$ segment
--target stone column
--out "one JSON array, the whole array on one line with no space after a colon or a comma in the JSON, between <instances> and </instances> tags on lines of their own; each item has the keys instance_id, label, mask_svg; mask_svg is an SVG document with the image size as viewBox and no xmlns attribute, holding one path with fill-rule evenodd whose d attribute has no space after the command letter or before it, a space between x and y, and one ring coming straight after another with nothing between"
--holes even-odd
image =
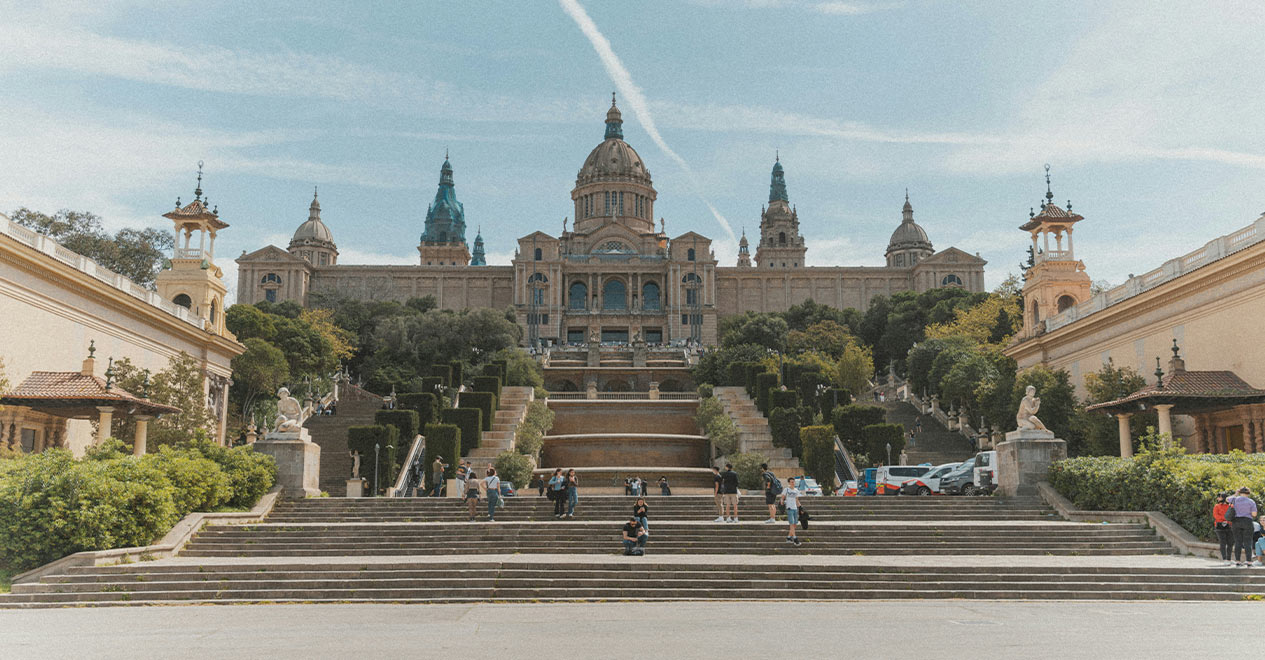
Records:
<instances>
[{"instance_id":1,"label":"stone column","mask_svg":"<svg viewBox=\"0 0 1265 660\"><path fill-rule=\"evenodd\" d=\"M105 440L111 436L113 407L105 406L96 408L99 412L99 424L98 435L95 443L100 444Z\"/></svg>"},{"instance_id":2,"label":"stone column","mask_svg":"<svg viewBox=\"0 0 1265 660\"><path fill-rule=\"evenodd\" d=\"M149 415L139 415L132 417L135 421L134 445L133 452L135 456L142 456L146 454L147 434L147 429L148 423L153 417Z\"/></svg>"},{"instance_id":3,"label":"stone column","mask_svg":"<svg viewBox=\"0 0 1265 660\"><path fill-rule=\"evenodd\" d=\"M1120 449L1120 455L1127 458L1133 456L1133 452L1131 440L1131 434L1130 423L1131 413L1116 414L1118 422Z\"/></svg>"},{"instance_id":4,"label":"stone column","mask_svg":"<svg viewBox=\"0 0 1265 660\"><path fill-rule=\"evenodd\" d=\"M1174 444L1175 440L1172 435L1171 414L1171 410L1174 404L1158 404L1154 406L1158 414L1158 432L1161 434L1167 434L1168 439L1164 441L1165 448L1171 448Z\"/></svg>"}]
</instances>

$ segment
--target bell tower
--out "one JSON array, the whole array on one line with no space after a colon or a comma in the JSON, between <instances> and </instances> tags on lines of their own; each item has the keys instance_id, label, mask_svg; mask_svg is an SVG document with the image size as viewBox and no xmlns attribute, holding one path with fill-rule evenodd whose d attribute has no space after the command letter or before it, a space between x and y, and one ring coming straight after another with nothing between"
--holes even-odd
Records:
<instances>
[{"instance_id":1,"label":"bell tower","mask_svg":"<svg viewBox=\"0 0 1265 660\"><path fill-rule=\"evenodd\" d=\"M217 232L230 226L219 218L217 208L209 207L209 199L204 199L201 187L203 162L199 160L195 200L182 207L178 197L174 209L163 216L173 221L176 240L169 266L158 274L156 280L157 291L165 300L186 308L195 316L201 319L203 327L208 331L221 336L230 336L225 327L224 304L227 288L222 279L222 270L214 264L214 249ZM197 245L192 245L192 235L195 231L200 236Z\"/></svg>"},{"instance_id":2,"label":"bell tower","mask_svg":"<svg viewBox=\"0 0 1265 660\"><path fill-rule=\"evenodd\" d=\"M1030 220L1019 228L1030 233L1032 241L1033 265L1027 270L1023 289L1024 317L1022 336L1026 338L1035 336L1044 332L1044 320L1091 298L1091 281L1082 262L1075 259L1072 238L1074 224L1085 218L1073 212L1070 199L1065 210L1054 203L1050 187L1049 164L1046 169L1047 192L1039 213L1030 212Z\"/></svg>"}]
</instances>

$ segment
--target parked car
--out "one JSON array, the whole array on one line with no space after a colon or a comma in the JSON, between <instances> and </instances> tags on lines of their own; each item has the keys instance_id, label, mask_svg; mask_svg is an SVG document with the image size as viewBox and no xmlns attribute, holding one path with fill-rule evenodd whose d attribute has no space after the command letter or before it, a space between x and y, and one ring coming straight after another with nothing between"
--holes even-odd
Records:
<instances>
[{"instance_id":1,"label":"parked car","mask_svg":"<svg viewBox=\"0 0 1265 660\"><path fill-rule=\"evenodd\" d=\"M881 495L895 495L900 493L902 485L906 480L923 476L933 468L929 463L915 466L885 466L877 468L876 479L876 494Z\"/></svg>"},{"instance_id":2,"label":"parked car","mask_svg":"<svg viewBox=\"0 0 1265 660\"><path fill-rule=\"evenodd\" d=\"M976 458L972 457L940 478L939 486L941 494L950 495L963 494L964 486L968 484L974 485L974 467Z\"/></svg>"},{"instance_id":3,"label":"parked car","mask_svg":"<svg viewBox=\"0 0 1265 660\"><path fill-rule=\"evenodd\" d=\"M823 494L820 485L814 478L803 476L796 476L788 480L787 484L794 483L801 493L801 495L808 496L820 496Z\"/></svg>"},{"instance_id":4,"label":"parked car","mask_svg":"<svg viewBox=\"0 0 1265 660\"><path fill-rule=\"evenodd\" d=\"M904 482L901 487L901 494L912 495L923 495L940 494L940 480L962 464L958 462L953 462L934 467L924 475Z\"/></svg>"}]
</instances>

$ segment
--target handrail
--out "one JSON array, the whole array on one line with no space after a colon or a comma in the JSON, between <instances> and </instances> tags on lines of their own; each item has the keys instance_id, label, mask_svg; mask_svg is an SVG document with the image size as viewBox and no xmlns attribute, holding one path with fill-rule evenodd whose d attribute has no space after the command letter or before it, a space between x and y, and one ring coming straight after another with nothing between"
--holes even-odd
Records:
<instances>
[{"instance_id":1,"label":"handrail","mask_svg":"<svg viewBox=\"0 0 1265 660\"><path fill-rule=\"evenodd\" d=\"M386 497L406 497L415 489L421 487L424 470L425 437L419 434L415 436L397 479L395 486L387 489Z\"/></svg>"}]
</instances>

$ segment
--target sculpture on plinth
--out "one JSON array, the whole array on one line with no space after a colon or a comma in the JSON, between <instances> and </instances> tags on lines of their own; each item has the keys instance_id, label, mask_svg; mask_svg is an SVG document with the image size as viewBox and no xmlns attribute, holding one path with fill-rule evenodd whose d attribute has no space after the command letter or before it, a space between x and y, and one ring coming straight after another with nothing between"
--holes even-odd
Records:
<instances>
[{"instance_id":1,"label":"sculpture on plinth","mask_svg":"<svg viewBox=\"0 0 1265 660\"><path fill-rule=\"evenodd\" d=\"M301 428L302 420L302 409L297 399L291 396L288 388L283 387L278 390L278 412L275 426L277 433L295 433Z\"/></svg>"},{"instance_id":2,"label":"sculpture on plinth","mask_svg":"<svg viewBox=\"0 0 1265 660\"><path fill-rule=\"evenodd\" d=\"M1017 430L1049 430L1036 415L1039 410L1041 401L1036 395L1036 387L1029 385L1026 389L1024 397L1021 401L1016 417Z\"/></svg>"}]
</instances>

